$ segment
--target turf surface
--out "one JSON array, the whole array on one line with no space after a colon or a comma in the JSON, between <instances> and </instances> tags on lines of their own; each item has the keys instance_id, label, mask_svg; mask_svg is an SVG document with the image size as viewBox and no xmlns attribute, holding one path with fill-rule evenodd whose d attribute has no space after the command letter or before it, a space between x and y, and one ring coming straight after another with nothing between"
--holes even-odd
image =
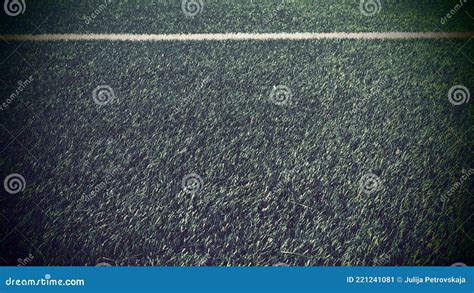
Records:
<instances>
[{"instance_id":1,"label":"turf surface","mask_svg":"<svg viewBox=\"0 0 474 293\"><path fill-rule=\"evenodd\" d=\"M3 177L14 172L23 174L27 182L26 191L17 195L2 194L0 251L5 262L15 264L17 258L34 254L34 264L57 265L93 265L105 261L115 265L273 265L280 262L295 265L448 265L459 260L469 264L474 258L472 177L465 181L445 201L441 200L465 172L473 167L473 103L455 107L449 102L446 94L453 85L462 84L473 90L474 66L465 57L474 47L465 41L379 41L329 40L288 42L114 43L24 43L4 64L2 96L9 95L16 87L16 82L32 76L33 82L1 113L2 153L0 164ZM101 83L113 87L117 99L104 106L97 106L92 99L92 90ZM193 196L184 192L181 185L182 177L195 171L203 178L203 188ZM288 105L278 106L269 101L273 86L286 85L293 95ZM360 191L360 180L366 173L380 177L380 188L370 195ZM14 44L2 44L2 60L9 55Z\"/></svg>"},{"instance_id":2,"label":"turf surface","mask_svg":"<svg viewBox=\"0 0 474 293\"><path fill-rule=\"evenodd\" d=\"M110 1L112 2L89 0L76 1L72 0L40 0L27 2L25 13L17 17L4 17L0 23L0 33L71 33L75 32L90 33L164 33L235 32L332 32L336 31L351 32L392 31L474 31L474 6L469 0L456 8L460 1L432 0L363 0L367 2L379 2L377 13L368 17L361 13L360 0L202 0L201 12L193 17L188 17L183 14L180 1L170 0ZM442 20L449 13L449 18ZM368 7L365 11L371 12Z\"/></svg>"}]
</instances>

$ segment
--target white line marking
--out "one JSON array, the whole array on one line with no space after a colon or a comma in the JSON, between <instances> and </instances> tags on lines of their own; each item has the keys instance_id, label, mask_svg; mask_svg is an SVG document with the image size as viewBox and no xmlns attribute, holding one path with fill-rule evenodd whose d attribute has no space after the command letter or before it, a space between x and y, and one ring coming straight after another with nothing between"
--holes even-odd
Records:
<instances>
[{"instance_id":1,"label":"white line marking","mask_svg":"<svg viewBox=\"0 0 474 293\"><path fill-rule=\"evenodd\" d=\"M341 32L329 33L316 33L307 32L303 33L221 33L199 34L52 34L26 35L0 35L3 38L7 41L120 41L143 42L189 41L227 41L260 40L265 41L272 40L311 40L334 39L349 39L372 40L378 39L382 40L399 39L466 39L474 37L474 32L372 32L350 33Z\"/></svg>"}]
</instances>

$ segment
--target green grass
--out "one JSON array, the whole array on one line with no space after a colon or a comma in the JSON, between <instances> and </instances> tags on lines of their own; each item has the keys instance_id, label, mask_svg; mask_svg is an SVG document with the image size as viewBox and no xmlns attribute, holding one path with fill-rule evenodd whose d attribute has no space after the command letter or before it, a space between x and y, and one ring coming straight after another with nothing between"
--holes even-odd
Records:
<instances>
[{"instance_id":1,"label":"green grass","mask_svg":"<svg viewBox=\"0 0 474 293\"><path fill-rule=\"evenodd\" d=\"M19 195L2 195L3 235L10 233L0 244L1 257L12 263L32 252L37 265L92 265L104 261L117 265L273 265L280 262L296 265L371 265L375 263L398 265L447 265L459 261L470 263L474 258L472 220L472 177L444 203L440 200L467 169L473 166L472 103L456 107L448 103L447 94L452 85L462 84L473 90L474 66L456 49L464 45L467 53L473 45L462 41L331 41L288 42L144 43L26 43L18 50L33 67L15 55L3 64L9 70L2 77L10 87L2 89L2 96L9 95L16 81L33 74L34 82L1 115L2 125L19 138L2 152L0 164L3 177L14 172L25 175L27 188ZM109 84L118 98L113 103L100 107L93 103L92 91L98 84ZM192 197L181 189L182 177L197 172L204 180L203 189ZM275 85L287 85L294 95L288 105L279 107L268 100ZM382 185L378 191L369 195L359 192L359 179L368 172L377 175ZM2 127L2 147L12 139ZM10 47L3 45L2 55L7 55ZM94 197L90 194L98 185L100 190Z\"/></svg>"},{"instance_id":2,"label":"green grass","mask_svg":"<svg viewBox=\"0 0 474 293\"><path fill-rule=\"evenodd\" d=\"M162 0L120 1L115 0L111 3L100 7L104 1L44 0L40 1L28 1L26 11L22 16L5 18L0 25L0 32L39 33L43 32L58 33L84 32L103 33L186 33L209 32L297 32L305 31L318 32L342 31L347 32L386 31L474 31L474 25L474 10L473 5L469 0L445 23L441 24L441 18L451 11L459 1L433 0L422 0L414 2L407 0L381 0L381 9L378 14L368 17L361 13L358 0L230 0L203 0L203 8L201 13L194 17L186 17L181 10L181 1ZM87 18L96 15L93 21L86 22ZM34 29L41 24L38 30Z\"/></svg>"}]
</instances>

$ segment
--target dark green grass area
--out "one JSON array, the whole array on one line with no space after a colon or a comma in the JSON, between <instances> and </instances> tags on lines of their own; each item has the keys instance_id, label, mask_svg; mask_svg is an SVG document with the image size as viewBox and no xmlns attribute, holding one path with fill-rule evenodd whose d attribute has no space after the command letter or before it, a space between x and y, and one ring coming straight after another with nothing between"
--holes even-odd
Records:
<instances>
[{"instance_id":1,"label":"dark green grass area","mask_svg":"<svg viewBox=\"0 0 474 293\"><path fill-rule=\"evenodd\" d=\"M157 43L26 43L2 65L2 99L14 90L17 82L32 75L34 81L1 114L2 149L0 165L2 178L11 173L21 173L27 181L25 192L14 195L2 194L0 255L8 264L16 264L18 258L34 255L34 265L94 265L103 261L116 265L272 265L283 262L292 265L449 265L458 261L473 264L474 248L472 177L462 182L451 195L445 196L467 170L473 167L473 103L453 107L446 96L453 85L462 84L474 91L474 67L457 49L467 45L462 41L352 41L285 42ZM105 106L97 106L92 100L92 89L101 84L109 84L114 90L117 99ZM280 107L268 101L272 87L285 84L294 94L289 104ZM182 177L193 172L198 173L204 181L203 189L195 195L186 194L181 187ZM368 195L359 191L360 179L370 173L378 175L381 184L378 191ZM11 50L3 44L2 61Z\"/></svg>"},{"instance_id":2,"label":"dark green grass area","mask_svg":"<svg viewBox=\"0 0 474 293\"><path fill-rule=\"evenodd\" d=\"M182 1L160 0L122 1L112 0L112 2L87 0L82 1L64 0L40 0L27 2L27 7L23 15L15 17L8 17L3 13L0 25L0 33L7 33L159 33L253 32L333 32L337 31L350 32L383 31L474 31L474 6L469 0L460 7L458 0L421 0L417 1L403 0L365 0L363 1L381 2L377 14L369 16L362 15L360 8L360 0L277 0L192 0L196 2L201 1L200 13L193 17L187 17L182 10ZM449 19L441 20L449 14Z\"/></svg>"}]
</instances>

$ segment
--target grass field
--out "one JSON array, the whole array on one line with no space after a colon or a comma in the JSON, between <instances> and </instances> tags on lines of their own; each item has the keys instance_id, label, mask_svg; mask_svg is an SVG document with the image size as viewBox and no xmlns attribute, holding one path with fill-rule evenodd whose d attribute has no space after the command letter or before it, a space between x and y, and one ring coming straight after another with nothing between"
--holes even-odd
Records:
<instances>
[{"instance_id":1,"label":"grass field","mask_svg":"<svg viewBox=\"0 0 474 293\"><path fill-rule=\"evenodd\" d=\"M105 262L114 265L313 265L450 265L456 262L474 264L473 132L474 110L471 101L455 106L448 98L451 89L458 84L474 91L474 40L364 40L172 42L0 42L1 95L2 105L0 162L2 179L15 172L25 177L24 191L12 195L1 189L0 261L14 266L29 258L28 265L94 265ZM200 15L185 18L179 4L160 1L113 1L87 26L82 20L94 12L92 1L75 6L69 1L32 2L23 16L8 18L0 27L0 33L128 33L400 31L474 31L467 11L472 11L472 2L442 27L438 20L455 4L433 1L421 8L407 1L382 2L382 12L372 17L361 16L356 1L299 1L277 4L267 1L206 2ZM92 97L99 85L110 86L105 106ZM52 18L42 20L49 11L56 11ZM20 88L18 81L31 81Z\"/></svg>"},{"instance_id":2,"label":"grass field","mask_svg":"<svg viewBox=\"0 0 474 293\"><path fill-rule=\"evenodd\" d=\"M89 0L76 1L72 0L43 0L41 1L29 1L28 8L21 17L22 25L18 26L18 18L8 18L0 26L0 32L17 33L38 33L42 31L50 33L90 32L99 33L191 33L214 32L297 32L305 31L324 32L342 31L347 32L372 31L474 31L474 10L471 3L467 2L450 18L443 24L440 19L451 11L459 1L434 0L372 0L380 3L379 13L371 17L364 16L359 9L360 0L225 0L202 0L200 14L195 17L186 17L181 10L181 1L167 0L143 0L139 1L125 0L114 0L110 2ZM43 23L37 31L39 23Z\"/></svg>"}]
</instances>

